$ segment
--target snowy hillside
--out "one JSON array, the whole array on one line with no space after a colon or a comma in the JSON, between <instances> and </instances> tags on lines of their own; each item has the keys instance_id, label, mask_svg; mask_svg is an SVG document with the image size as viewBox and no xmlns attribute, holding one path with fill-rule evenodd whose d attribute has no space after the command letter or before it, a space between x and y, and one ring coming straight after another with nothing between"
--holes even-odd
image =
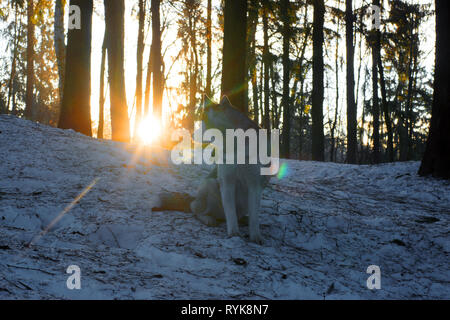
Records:
<instances>
[{"instance_id":1,"label":"snowy hillside","mask_svg":"<svg viewBox=\"0 0 450 320\"><path fill-rule=\"evenodd\" d=\"M151 212L161 190L195 193L201 178L209 172L206 167L169 165L167 152L142 149L129 145L92 139L76 133L48 127L10 116L0 115L0 299L115 299L344 299L387 299L450 298L449 252L450 183L416 176L419 163L414 162L367 166L362 166L296 161L285 161L286 176L280 179L274 178L264 193L261 219L264 242L261 246L249 242L247 228L241 228L243 238L227 238L225 225L215 228L204 226L187 212ZM66 285L67 267L75 264L81 268L81 290L69 290ZM381 290L369 290L366 285L368 265L378 265L381 270Z\"/></svg>"}]
</instances>

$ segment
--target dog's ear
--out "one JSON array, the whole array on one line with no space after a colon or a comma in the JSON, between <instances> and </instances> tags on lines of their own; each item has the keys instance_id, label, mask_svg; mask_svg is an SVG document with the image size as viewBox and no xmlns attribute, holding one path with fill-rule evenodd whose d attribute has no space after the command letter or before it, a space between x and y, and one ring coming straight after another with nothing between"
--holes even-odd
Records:
<instances>
[{"instance_id":1,"label":"dog's ear","mask_svg":"<svg viewBox=\"0 0 450 320\"><path fill-rule=\"evenodd\" d=\"M212 106L214 104L212 100L205 94L203 96L203 108L205 108L205 109L210 106Z\"/></svg>"},{"instance_id":2,"label":"dog's ear","mask_svg":"<svg viewBox=\"0 0 450 320\"><path fill-rule=\"evenodd\" d=\"M232 105L229 99L226 95L224 95L221 100L220 103L221 106L227 106L231 107Z\"/></svg>"}]
</instances>

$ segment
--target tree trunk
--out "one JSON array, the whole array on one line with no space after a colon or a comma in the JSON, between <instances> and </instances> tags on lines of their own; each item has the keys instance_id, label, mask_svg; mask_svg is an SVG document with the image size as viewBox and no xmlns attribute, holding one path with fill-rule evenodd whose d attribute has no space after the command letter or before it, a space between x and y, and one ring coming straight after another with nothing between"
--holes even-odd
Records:
<instances>
[{"instance_id":1,"label":"tree trunk","mask_svg":"<svg viewBox=\"0 0 450 320\"><path fill-rule=\"evenodd\" d=\"M300 65L299 71L300 91L299 96L301 101L300 102L299 128L299 142L298 146L299 160L304 158L303 154L304 138L304 113L306 102L304 93L305 89L305 78L303 69L304 67L304 62L306 49L308 45L308 41L312 30L308 23L308 6L305 6L305 10L304 21L303 27L305 31L303 42L301 49L300 57L298 61ZM295 92L292 100L295 101Z\"/></svg>"},{"instance_id":2,"label":"tree trunk","mask_svg":"<svg viewBox=\"0 0 450 320\"><path fill-rule=\"evenodd\" d=\"M353 33L353 11L352 0L346 0L346 56L347 61L346 68L347 81L346 85L347 97L347 163L353 164L357 164L357 106L355 102L354 88L355 84L354 77L354 56Z\"/></svg>"},{"instance_id":3,"label":"tree trunk","mask_svg":"<svg viewBox=\"0 0 450 320\"><path fill-rule=\"evenodd\" d=\"M324 138L323 115L324 82L324 70L323 47L324 37L323 32L325 8L323 0L314 0L313 29L313 79L312 102L311 117L312 115L312 159L315 161L324 161Z\"/></svg>"},{"instance_id":4,"label":"tree trunk","mask_svg":"<svg viewBox=\"0 0 450 320\"><path fill-rule=\"evenodd\" d=\"M81 10L81 29L71 29L68 33L68 38L64 85L64 91L58 128L68 129L72 129L88 136L92 136L90 109L90 101L91 89L90 85L91 77L91 36L92 24L93 0L71 0L69 4L79 6Z\"/></svg>"},{"instance_id":5,"label":"tree trunk","mask_svg":"<svg viewBox=\"0 0 450 320\"><path fill-rule=\"evenodd\" d=\"M247 100L246 67L246 53L247 13L247 0L225 0L224 17L223 63L222 74L222 95L227 95L234 106L246 114L248 113Z\"/></svg>"},{"instance_id":6,"label":"tree trunk","mask_svg":"<svg viewBox=\"0 0 450 320\"><path fill-rule=\"evenodd\" d=\"M260 91L259 98L259 106L260 108L258 113L261 114L261 122L263 127L265 128L266 119L265 114L265 100L263 100L264 95L263 93L264 89L263 82L264 84L263 78L264 80L264 62L262 58L261 63L259 77L259 93Z\"/></svg>"},{"instance_id":7,"label":"tree trunk","mask_svg":"<svg viewBox=\"0 0 450 320\"><path fill-rule=\"evenodd\" d=\"M378 57L378 69L380 77L380 84L382 97L383 111L388 136L387 147L388 158L389 162L394 162L393 138L393 132L390 112L389 107L387 100L386 86L385 82L383 64L382 66L381 54Z\"/></svg>"},{"instance_id":8,"label":"tree trunk","mask_svg":"<svg viewBox=\"0 0 450 320\"><path fill-rule=\"evenodd\" d=\"M212 17L211 19L212 13L212 0L208 0L207 5L207 20L206 25L207 33L206 31L207 49L207 62L206 81L206 85L205 92L208 97L211 97L212 91L211 92L212 72L212 51L211 47L212 41Z\"/></svg>"},{"instance_id":9,"label":"tree trunk","mask_svg":"<svg viewBox=\"0 0 450 320\"><path fill-rule=\"evenodd\" d=\"M435 71L434 90L431 125L426 149L419 172L420 175L432 175L439 178L450 179L450 83L448 75L450 74L450 61L448 58L450 54L449 44L450 38L448 31L450 27L450 14L445 0L435 0L436 24L436 54Z\"/></svg>"},{"instance_id":10,"label":"tree trunk","mask_svg":"<svg viewBox=\"0 0 450 320\"><path fill-rule=\"evenodd\" d=\"M258 4L255 2L250 2L249 13L249 27L248 42L249 52L247 62L248 60L248 68L249 76L252 86L252 113L254 121L259 125L259 102L257 76L257 69L256 46L256 32L258 21Z\"/></svg>"},{"instance_id":11,"label":"tree trunk","mask_svg":"<svg viewBox=\"0 0 450 320\"><path fill-rule=\"evenodd\" d=\"M366 111L366 91L368 83L368 77L369 71L367 66L366 66L364 71L365 75L362 88L362 112L361 125L359 130L360 150L360 155L358 160L360 164L364 163L365 159L366 152L366 148L364 144L365 127L366 123L366 117L365 119Z\"/></svg>"},{"instance_id":12,"label":"tree trunk","mask_svg":"<svg viewBox=\"0 0 450 320\"><path fill-rule=\"evenodd\" d=\"M373 163L380 163L380 129L379 114L378 91L378 83L376 59L377 59L375 54L373 51L372 58L373 59L372 66L372 81L373 103L372 107L373 125Z\"/></svg>"},{"instance_id":13,"label":"tree trunk","mask_svg":"<svg viewBox=\"0 0 450 320\"><path fill-rule=\"evenodd\" d=\"M19 38L20 40L18 29L18 14L17 1L14 5L15 10L14 31L14 44L13 55L11 65L11 71L10 78L8 84L8 95L7 99L6 112L9 112L10 106L11 97L12 97L14 89L13 87L14 81L16 74L16 65L18 53Z\"/></svg>"},{"instance_id":14,"label":"tree trunk","mask_svg":"<svg viewBox=\"0 0 450 320\"><path fill-rule=\"evenodd\" d=\"M271 81L271 86L270 95L272 100L271 113L271 120L272 120L271 124L272 128L279 128L279 109L277 101L276 82L274 71L274 67L275 61L272 60L269 66L270 74L269 72L269 77Z\"/></svg>"},{"instance_id":15,"label":"tree trunk","mask_svg":"<svg viewBox=\"0 0 450 320\"><path fill-rule=\"evenodd\" d=\"M306 103L304 98L305 84L305 78L302 73L300 80L300 95L299 95L301 100L300 105L299 126L299 159L303 159L304 158L303 154L304 138L304 117L305 107ZM305 39L304 46L306 46L307 40L308 39Z\"/></svg>"},{"instance_id":16,"label":"tree trunk","mask_svg":"<svg viewBox=\"0 0 450 320\"><path fill-rule=\"evenodd\" d=\"M162 119L162 108L163 86L162 64L161 47L161 37L160 14L160 4L161 0L151 0L152 26L152 45L153 53L152 57L153 59L152 63L153 83L153 116L157 119L161 121Z\"/></svg>"},{"instance_id":17,"label":"tree trunk","mask_svg":"<svg viewBox=\"0 0 450 320\"><path fill-rule=\"evenodd\" d=\"M137 129L141 120L142 116L142 93L143 63L144 41L145 14L146 0L139 0L139 24L138 29L137 52L137 63L136 86L136 112L134 129L134 133L133 137L136 138Z\"/></svg>"},{"instance_id":18,"label":"tree trunk","mask_svg":"<svg viewBox=\"0 0 450 320\"><path fill-rule=\"evenodd\" d=\"M410 50L409 55L410 55L408 71L408 89L406 106L407 118L407 124L406 128L407 134L407 143L406 160L410 160L413 158L412 151L412 143L414 123L413 118L413 106L412 102L413 96L413 85L416 72L417 60L417 50L414 50L414 30L411 26L410 37Z\"/></svg>"},{"instance_id":19,"label":"tree trunk","mask_svg":"<svg viewBox=\"0 0 450 320\"><path fill-rule=\"evenodd\" d=\"M64 16L64 11L63 0L56 0L55 3L54 28L54 44L56 57L57 61L59 80L59 94L60 102L62 101L64 80L65 58L66 51L65 44Z\"/></svg>"},{"instance_id":20,"label":"tree trunk","mask_svg":"<svg viewBox=\"0 0 450 320\"><path fill-rule=\"evenodd\" d=\"M199 74L199 65L198 50L196 32L197 34L197 22L193 15L195 13L191 9L189 18L190 20L189 24L190 36L190 45L191 59L190 57L191 65L191 71L189 83L190 84L189 103L189 111L191 115L190 118L189 130L193 131L194 127L195 112L197 101L198 84Z\"/></svg>"},{"instance_id":21,"label":"tree trunk","mask_svg":"<svg viewBox=\"0 0 450 320\"><path fill-rule=\"evenodd\" d=\"M291 116L290 97L289 93L290 89L289 85L290 81L290 47L291 31L289 11L289 0L282 0L281 4L281 15L283 22L283 55L282 59L283 67L283 94L282 98L283 112L283 127L282 148L283 146L282 156L289 159L290 157L290 140L291 122L290 124Z\"/></svg>"},{"instance_id":22,"label":"tree trunk","mask_svg":"<svg viewBox=\"0 0 450 320\"><path fill-rule=\"evenodd\" d=\"M105 94L104 85L106 56L106 34L105 32L104 36L102 48L101 63L100 78L99 101L99 122L97 134L97 138L99 139L103 139L104 137L104 114Z\"/></svg>"},{"instance_id":23,"label":"tree trunk","mask_svg":"<svg viewBox=\"0 0 450 320\"><path fill-rule=\"evenodd\" d=\"M129 142L130 138L129 125L128 110L126 98L125 83L124 60L124 0L118 0L112 1L104 0L105 10L106 36L108 63L109 84L111 116L112 139L116 141Z\"/></svg>"},{"instance_id":24,"label":"tree trunk","mask_svg":"<svg viewBox=\"0 0 450 320\"><path fill-rule=\"evenodd\" d=\"M145 89L145 96L144 107L143 114L144 112L144 117L148 116L150 107L149 109L150 94L152 78L152 72L153 66L152 68L153 58L153 46L151 46L150 49L148 62Z\"/></svg>"},{"instance_id":25,"label":"tree trunk","mask_svg":"<svg viewBox=\"0 0 450 320\"><path fill-rule=\"evenodd\" d=\"M413 116L413 105L411 105L411 120L409 130L409 139L410 145L409 143L408 158L411 160L417 158L415 157L414 148L414 127L416 123L416 122ZM412 86L411 91L414 95L417 91L417 87L418 67L418 59L419 59L417 50L416 49L414 56L413 69Z\"/></svg>"},{"instance_id":26,"label":"tree trunk","mask_svg":"<svg viewBox=\"0 0 450 320\"><path fill-rule=\"evenodd\" d=\"M27 119L33 119L34 113L33 107L33 103L34 97L33 98L34 80L34 58L35 50L34 52L35 32L35 28L33 20L34 18L34 0L27 0L27 67L26 90L26 105L24 115Z\"/></svg>"},{"instance_id":27,"label":"tree trunk","mask_svg":"<svg viewBox=\"0 0 450 320\"><path fill-rule=\"evenodd\" d=\"M269 7L268 9L269 4L267 0L263 0L263 38L264 42L263 47L263 55L262 60L263 58L264 86L264 115L263 124L265 129L270 130L271 127L270 122L270 93L269 82L270 54L268 42L268 13Z\"/></svg>"},{"instance_id":28,"label":"tree trunk","mask_svg":"<svg viewBox=\"0 0 450 320\"><path fill-rule=\"evenodd\" d=\"M378 43L378 38L379 30L373 30L372 33L373 37L372 42L372 83L373 105L372 109L373 123L373 163L380 163L380 124L379 120L380 116L379 113L380 113L378 97L378 75L377 62L380 55ZM380 0L372 0L374 5L380 6Z\"/></svg>"},{"instance_id":29,"label":"tree trunk","mask_svg":"<svg viewBox=\"0 0 450 320\"><path fill-rule=\"evenodd\" d=\"M336 161L335 153L337 148L336 147L336 139L335 134L338 123L339 103L339 64L339 37L336 37L335 54L335 89L336 93L335 102L335 109L334 120L331 127L331 140L330 161L332 162ZM341 19L337 18L337 28L336 33L339 34L340 20Z\"/></svg>"},{"instance_id":30,"label":"tree trunk","mask_svg":"<svg viewBox=\"0 0 450 320\"><path fill-rule=\"evenodd\" d=\"M360 32L358 48L359 46L359 54L358 52L359 59L357 77L356 87L355 104L357 108L359 101L360 84L361 78L361 72L363 56L362 51L362 44L363 36ZM359 29L362 30L364 26L364 24L363 19L359 19Z\"/></svg>"}]
</instances>

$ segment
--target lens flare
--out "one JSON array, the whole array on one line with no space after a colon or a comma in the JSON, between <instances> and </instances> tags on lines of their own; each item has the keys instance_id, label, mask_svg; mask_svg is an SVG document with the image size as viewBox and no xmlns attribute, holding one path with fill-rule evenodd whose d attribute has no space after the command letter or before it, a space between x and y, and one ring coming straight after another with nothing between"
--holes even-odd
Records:
<instances>
[{"instance_id":1,"label":"lens flare","mask_svg":"<svg viewBox=\"0 0 450 320\"><path fill-rule=\"evenodd\" d=\"M139 141L140 141L144 144L148 145L155 141L161 134L161 126L158 120L156 119L152 116L148 116L141 121L138 127L138 128L137 132Z\"/></svg>"},{"instance_id":2,"label":"lens flare","mask_svg":"<svg viewBox=\"0 0 450 320\"><path fill-rule=\"evenodd\" d=\"M282 179L288 175L288 167L286 163L282 163L279 170L277 177L278 179Z\"/></svg>"}]
</instances>

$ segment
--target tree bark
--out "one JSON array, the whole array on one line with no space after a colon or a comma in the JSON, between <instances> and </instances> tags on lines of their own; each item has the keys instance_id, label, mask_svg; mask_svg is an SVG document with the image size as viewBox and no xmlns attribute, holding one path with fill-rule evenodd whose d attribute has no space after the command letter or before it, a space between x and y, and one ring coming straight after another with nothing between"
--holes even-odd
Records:
<instances>
[{"instance_id":1,"label":"tree bark","mask_svg":"<svg viewBox=\"0 0 450 320\"><path fill-rule=\"evenodd\" d=\"M323 32L325 8L323 0L314 0L313 29L313 79L312 102L311 114L312 118L312 159L315 161L324 161L324 138L323 115L324 82L324 71L323 48L324 37Z\"/></svg>"},{"instance_id":2,"label":"tree bark","mask_svg":"<svg viewBox=\"0 0 450 320\"><path fill-rule=\"evenodd\" d=\"M387 142L387 148L388 158L389 162L394 162L393 136L393 132L391 119L390 110L387 99L386 86L385 82L384 71L381 58L381 54L378 58L378 69L380 77L380 85L382 97L383 112L385 121L385 124L387 128L388 141Z\"/></svg>"},{"instance_id":3,"label":"tree bark","mask_svg":"<svg viewBox=\"0 0 450 320\"><path fill-rule=\"evenodd\" d=\"M151 46L150 49L148 62L145 89L145 96L144 107L143 114L144 112L144 117L148 116L149 112L149 106L150 96L152 77L152 72L153 66L152 68L153 60L153 46Z\"/></svg>"},{"instance_id":4,"label":"tree bark","mask_svg":"<svg viewBox=\"0 0 450 320\"><path fill-rule=\"evenodd\" d=\"M64 86L64 91L58 127L65 129L72 129L88 136L92 136L90 111L91 79L91 36L92 24L93 0L71 0L69 4L79 6L81 10L81 29L71 29L68 33L68 38Z\"/></svg>"},{"instance_id":5,"label":"tree bark","mask_svg":"<svg viewBox=\"0 0 450 320\"><path fill-rule=\"evenodd\" d=\"M24 115L26 119L33 119L34 112L33 107L33 102L34 98L33 94L34 86L34 56L35 52L34 50L35 34L34 17L34 0L27 0L27 66L26 89L26 103Z\"/></svg>"},{"instance_id":6,"label":"tree bark","mask_svg":"<svg viewBox=\"0 0 450 320\"><path fill-rule=\"evenodd\" d=\"M112 1L104 0L105 10L106 36L108 63L109 86L111 115L112 139L116 141L129 142L130 138L128 111L125 88L124 55L124 0L116 0Z\"/></svg>"},{"instance_id":7,"label":"tree bark","mask_svg":"<svg viewBox=\"0 0 450 320\"><path fill-rule=\"evenodd\" d=\"M300 100L299 130L299 142L298 146L299 160L304 158L303 152L304 140L304 113L305 109L306 101L304 93L305 89L305 74L303 70L305 63L304 64L306 50L308 45L308 41L312 30L308 23L308 4L305 7L304 21L303 28L305 33L301 49L300 58L299 56L298 62L300 66L298 76L300 84L300 90L299 94ZM295 101L295 93L295 89L293 97L293 101ZM293 86L296 88L296 85Z\"/></svg>"},{"instance_id":8,"label":"tree bark","mask_svg":"<svg viewBox=\"0 0 450 320\"><path fill-rule=\"evenodd\" d=\"M224 17L223 63L222 74L222 88L221 86L222 95L227 95L233 105L241 111L246 114L248 113L247 100L246 63L247 5L247 0L225 0Z\"/></svg>"},{"instance_id":9,"label":"tree bark","mask_svg":"<svg viewBox=\"0 0 450 320\"><path fill-rule=\"evenodd\" d=\"M196 35L197 29L197 22L194 16L194 8L188 11L190 12L189 14L190 46L190 62L189 97L189 111L190 113L189 130L194 131L195 108L196 109L198 87L199 69L199 63L198 54L197 39Z\"/></svg>"},{"instance_id":10,"label":"tree bark","mask_svg":"<svg viewBox=\"0 0 450 320\"><path fill-rule=\"evenodd\" d=\"M435 71L434 90L431 125L426 149L419 172L420 175L431 175L439 178L450 179L450 81L448 76L450 73L450 61L448 58L450 55L450 37L448 31L450 27L450 13L447 6L447 1L443 0L435 0L436 24L436 54Z\"/></svg>"},{"instance_id":11,"label":"tree bark","mask_svg":"<svg viewBox=\"0 0 450 320\"><path fill-rule=\"evenodd\" d=\"M13 85L16 74L16 65L18 53L19 38L20 39L19 35L20 31L18 31L18 14L17 1L14 5L15 10L14 31L14 44L13 55L11 65L11 72L8 84L8 92L6 110L5 112L9 112L10 108L10 103L14 90Z\"/></svg>"},{"instance_id":12,"label":"tree bark","mask_svg":"<svg viewBox=\"0 0 450 320\"><path fill-rule=\"evenodd\" d=\"M412 151L412 143L414 123L413 118L413 88L414 90L413 84L415 80L416 69L417 63L417 50L414 50L414 30L411 25L410 36L410 50L409 54L410 56L409 60L408 73L408 87L406 107L406 114L407 122L406 120L407 143L406 154L405 156L406 160L410 160L413 158Z\"/></svg>"},{"instance_id":13,"label":"tree bark","mask_svg":"<svg viewBox=\"0 0 450 320\"><path fill-rule=\"evenodd\" d=\"M212 91L211 92L212 72L212 50L211 46L212 42L212 17L211 19L212 11L212 0L208 0L207 5L207 18L206 25L207 55L207 62L206 81L206 85L205 92L208 97L211 97Z\"/></svg>"},{"instance_id":14,"label":"tree bark","mask_svg":"<svg viewBox=\"0 0 450 320\"><path fill-rule=\"evenodd\" d=\"M373 38L372 41L372 84L373 104L372 108L373 124L373 163L380 163L380 113L379 105L378 88L378 75L377 62L380 55L378 42L379 40L379 30L373 30L372 33ZM380 6L380 0L372 0L374 5Z\"/></svg>"},{"instance_id":15,"label":"tree bark","mask_svg":"<svg viewBox=\"0 0 450 320\"><path fill-rule=\"evenodd\" d=\"M346 57L347 61L346 68L347 81L346 85L347 97L347 163L353 164L357 164L357 107L355 101L354 86L355 88L354 73L354 56L353 33L353 7L352 0L346 0L346 13L345 17L346 21Z\"/></svg>"},{"instance_id":16,"label":"tree bark","mask_svg":"<svg viewBox=\"0 0 450 320\"><path fill-rule=\"evenodd\" d=\"M277 101L276 81L274 69L275 61L271 60L269 67L270 70L269 77L271 81L271 87L270 94L272 102L271 111L271 124L272 128L279 128L279 119L280 121L279 114L279 107Z\"/></svg>"},{"instance_id":17,"label":"tree bark","mask_svg":"<svg viewBox=\"0 0 450 320\"><path fill-rule=\"evenodd\" d=\"M249 30L248 39L249 45L248 66L249 76L252 86L252 103L253 107L252 112L254 121L259 125L259 104L258 85L257 68L256 45L256 32L258 21L258 4L255 2L250 2L249 13Z\"/></svg>"},{"instance_id":18,"label":"tree bark","mask_svg":"<svg viewBox=\"0 0 450 320\"><path fill-rule=\"evenodd\" d=\"M336 37L335 54L335 89L336 93L335 102L335 109L334 120L332 123L330 131L331 138L330 161L332 162L336 160L335 154L336 152L336 135L335 135L338 124L339 104L339 64L339 37ZM338 35L340 24L340 20L341 19L337 18L337 28L336 32Z\"/></svg>"},{"instance_id":19,"label":"tree bark","mask_svg":"<svg viewBox=\"0 0 450 320\"><path fill-rule=\"evenodd\" d=\"M151 0L152 26L152 45L153 53L152 57L153 59L152 63L153 83L153 116L157 119L161 121L162 119L162 108L163 86L162 64L161 47L161 37L160 14L160 0Z\"/></svg>"},{"instance_id":20,"label":"tree bark","mask_svg":"<svg viewBox=\"0 0 450 320\"><path fill-rule=\"evenodd\" d=\"M100 78L99 101L99 122L97 134L97 138L99 139L103 139L104 137L104 114L105 94L104 85L106 56L106 33L104 36L102 48L101 63Z\"/></svg>"},{"instance_id":21,"label":"tree bark","mask_svg":"<svg viewBox=\"0 0 450 320\"><path fill-rule=\"evenodd\" d=\"M64 71L65 67L65 56L66 52L65 43L64 17L64 11L63 0L56 0L55 3L54 28L54 44L56 57L57 61L59 80L59 95L60 101L62 101L64 80L65 75Z\"/></svg>"},{"instance_id":22,"label":"tree bark","mask_svg":"<svg viewBox=\"0 0 450 320\"><path fill-rule=\"evenodd\" d=\"M283 94L282 98L283 112L283 130L282 145L283 149L282 156L288 159L290 158L290 140L291 122L290 124L291 116L291 105L289 92L290 90L289 83L290 85L290 49L291 29L289 11L289 0L282 0L280 6L281 4L281 15L283 23L283 55L282 59L283 67Z\"/></svg>"},{"instance_id":23,"label":"tree bark","mask_svg":"<svg viewBox=\"0 0 450 320\"><path fill-rule=\"evenodd\" d=\"M267 0L263 0L263 43L264 41L263 48L263 62L264 84L264 89L263 87L264 95L264 109L263 124L265 129L270 130L271 126L270 121L270 90L269 86L270 58L270 53L268 41L268 16L269 4Z\"/></svg>"},{"instance_id":24,"label":"tree bark","mask_svg":"<svg viewBox=\"0 0 450 320\"><path fill-rule=\"evenodd\" d=\"M143 67L143 54L145 46L144 45L144 38L145 16L145 12L146 0L139 0L139 23L138 28L137 51L136 57L137 61L136 86L136 112L134 130L134 137L136 137L137 129L141 120L142 116L142 89Z\"/></svg>"}]
</instances>

